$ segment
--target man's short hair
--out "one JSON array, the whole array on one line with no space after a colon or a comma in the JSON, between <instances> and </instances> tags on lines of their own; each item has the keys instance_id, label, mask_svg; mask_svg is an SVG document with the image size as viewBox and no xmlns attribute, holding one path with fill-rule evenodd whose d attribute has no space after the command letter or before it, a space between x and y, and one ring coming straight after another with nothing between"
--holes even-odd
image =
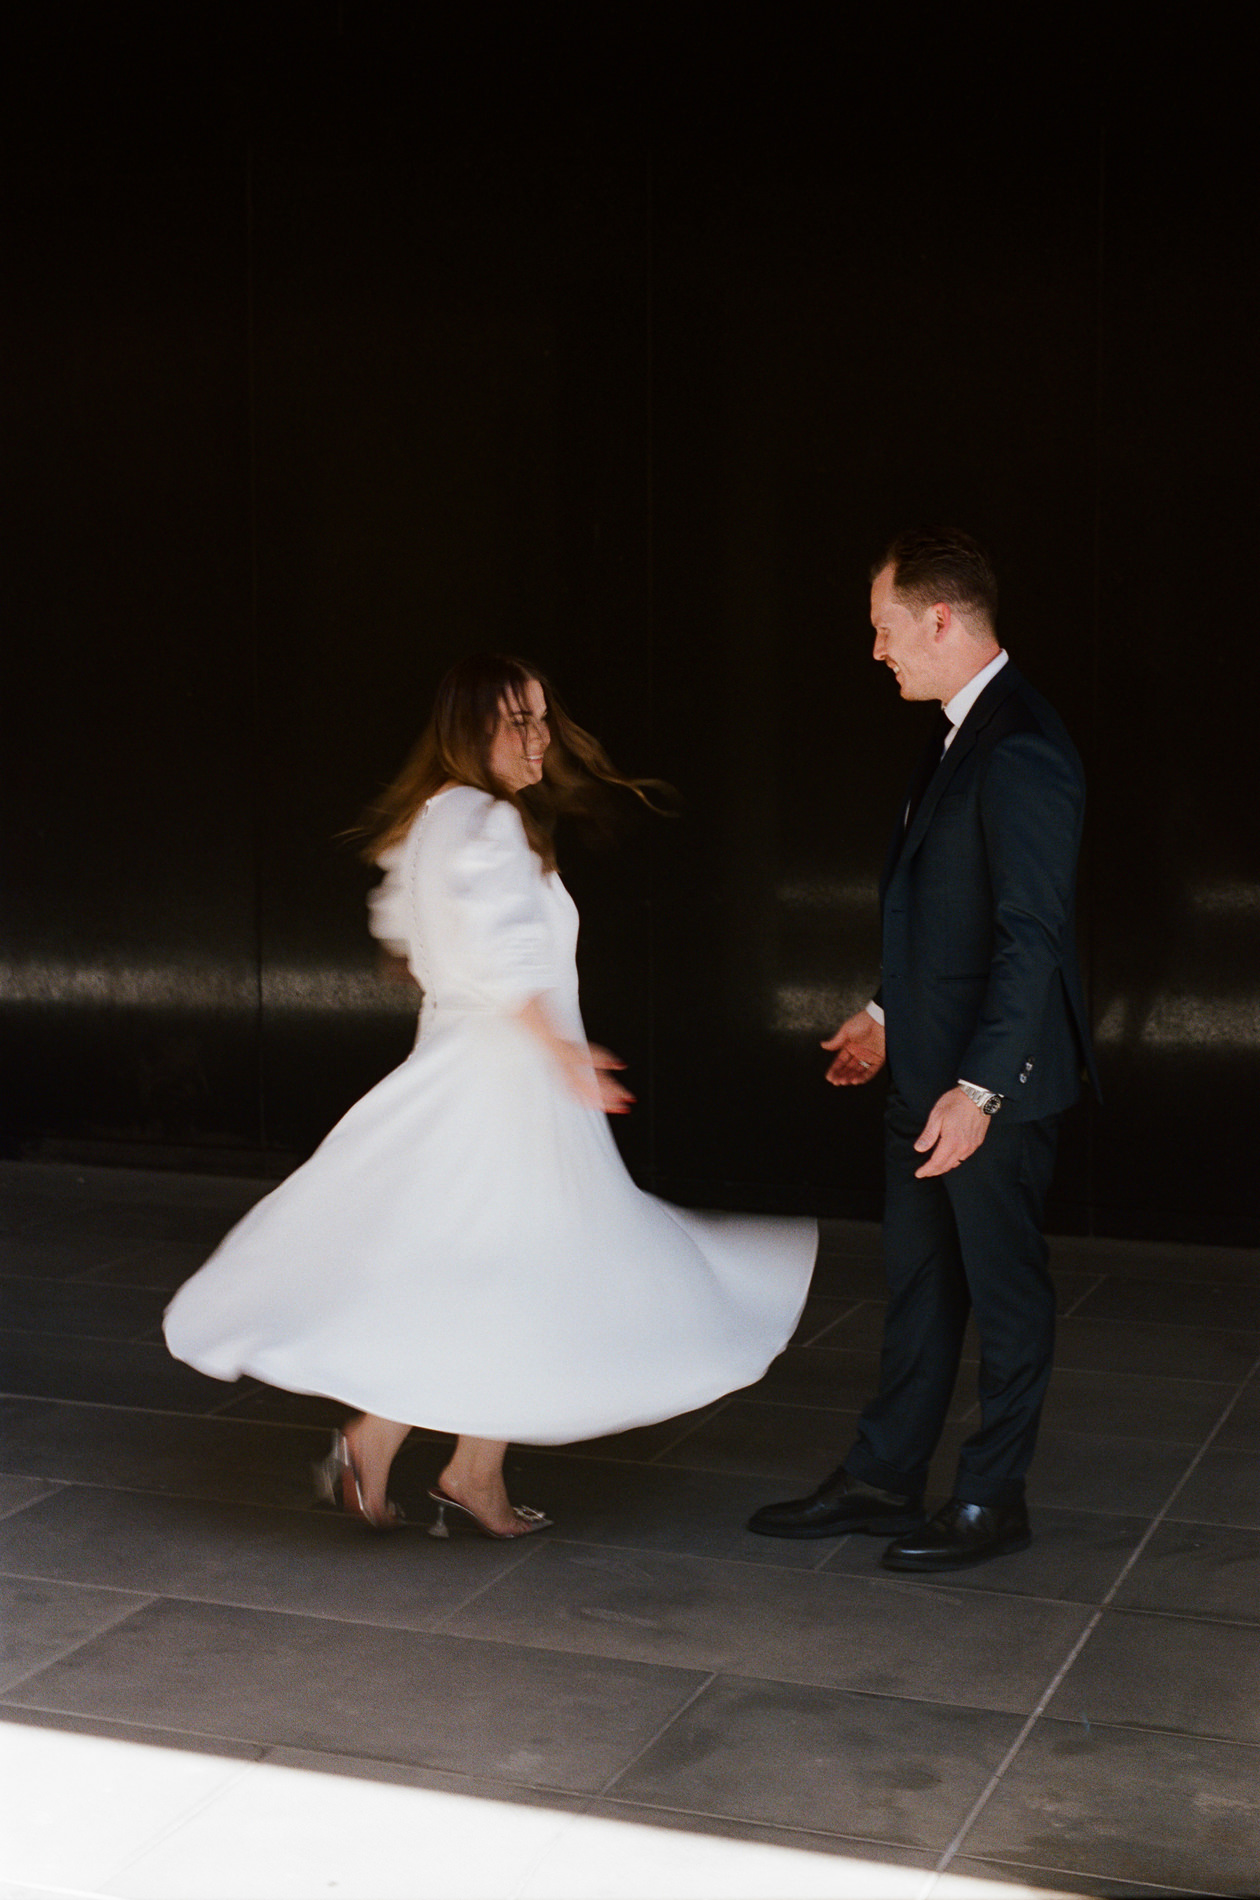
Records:
<instances>
[{"instance_id":1,"label":"man's short hair","mask_svg":"<svg viewBox=\"0 0 1260 1900\"><path fill-rule=\"evenodd\" d=\"M995 574L986 555L972 537L960 531L930 527L907 530L897 535L872 569L872 581L885 567L891 567L896 595L917 614L939 600L968 617L983 622L990 630L995 626L999 591Z\"/></svg>"}]
</instances>

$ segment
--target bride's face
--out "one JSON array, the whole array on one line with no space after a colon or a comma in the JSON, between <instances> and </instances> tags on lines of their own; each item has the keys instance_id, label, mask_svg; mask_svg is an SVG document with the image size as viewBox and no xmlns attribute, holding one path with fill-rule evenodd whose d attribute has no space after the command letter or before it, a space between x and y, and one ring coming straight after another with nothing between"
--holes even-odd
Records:
<instances>
[{"instance_id":1,"label":"bride's face","mask_svg":"<svg viewBox=\"0 0 1260 1900\"><path fill-rule=\"evenodd\" d=\"M519 695L509 692L500 700L500 715L489 747L488 762L492 776L515 793L539 782L543 772L543 758L550 740L545 696L541 684L531 678Z\"/></svg>"}]
</instances>

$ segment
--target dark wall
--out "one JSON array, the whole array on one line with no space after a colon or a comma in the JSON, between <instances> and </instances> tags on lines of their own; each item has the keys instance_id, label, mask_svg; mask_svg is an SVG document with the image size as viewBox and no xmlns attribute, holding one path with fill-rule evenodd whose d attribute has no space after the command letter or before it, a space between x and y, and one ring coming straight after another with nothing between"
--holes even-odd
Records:
<instances>
[{"instance_id":1,"label":"dark wall","mask_svg":"<svg viewBox=\"0 0 1260 1900\"><path fill-rule=\"evenodd\" d=\"M29 62L11 258L13 650L9 664L6 1138L11 1150L274 1162L308 1150L349 1102L407 1051L412 999L379 976L361 917L367 874L336 835L399 762L451 657L486 644L533 654L619 759L679 787L679 818L631 823L612 857L572 846L565 867L583 909L587 1025L630 1058L641 1109L617 1132L639 1177L683 1199L866 1214L878 1210L879 1097L824 1089L817 1040L871 991L878 962L875 873L923 724L870 662L865 570L887 534L915 518L956 520L991 546L1004 583L1003 639L1064 714L1085 755L1092 789L1081 910L1107 1102L1073 1116L1058 1177L1058 1225L1224 1239L1254 1234L1260 914L1244 592L1218 551L1253 540L1255 274L1243 264L1250 143L1239 116L1195 113L1181 42L1152 28L1141 61L1094 42L965 43L953 15L932 35L837 5L736 14L717 37L688 9L396 9L328 5L269 10L53 9Z\"/></svg>"}]
</instances>

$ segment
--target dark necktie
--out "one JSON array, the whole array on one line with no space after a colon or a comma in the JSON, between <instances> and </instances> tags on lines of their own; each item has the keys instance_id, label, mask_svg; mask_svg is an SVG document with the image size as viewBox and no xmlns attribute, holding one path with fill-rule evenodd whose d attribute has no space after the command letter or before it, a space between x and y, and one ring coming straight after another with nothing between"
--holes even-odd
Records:
<instances>
[{"instance_id":1,"label":"dark necktie","mask_svg":"<svg viewBox=\"0 0 1260 1900\"><path fill-rule=\"evenodd\" d=\"M903 837L908 833L921 802L941 760L946 739L953 728L942 707L939 713L910 790L903 828Z\"/></svg>"}]
</instances>

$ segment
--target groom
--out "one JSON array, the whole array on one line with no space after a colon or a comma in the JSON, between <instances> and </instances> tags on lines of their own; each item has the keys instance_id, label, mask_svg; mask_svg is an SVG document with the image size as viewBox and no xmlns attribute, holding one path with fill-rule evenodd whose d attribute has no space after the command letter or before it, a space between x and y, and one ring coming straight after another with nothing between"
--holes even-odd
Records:
<instances>
[{"instance_id":1,"label":"groom","mask_svg":"<svg viewBox=\"0 0 1260 1900\"><path fill-rule=\"evenodd\" d=\"M894 829L880 885L884 958L878 996L822 1045L835 1053L827 1079L838 1086L863 1084L887 1064L891 1086L886 1114L884 1247L889 1293L878 1385L842 1466L809 1497L763 1507L748 1528L769 1536L815 1539L858 1531L895 1536L881 1559L890 1570L947 1571L1026 1547L1031 1539L1023 1489L1051 1367L1055 1302L1041 1225L1061 1114L1078 1096L1082 1064L1095 1079L1074 936L1074 891L1084 803L1081 761L1056 714L1019 674L995 638L996 581L986 557L966 534L926 529L898 536L873 574L874 658L890 667L904 700L941 702L942 716ZM968 1313L974 1312L980 1340L980 1427L961 1447L953 1496L925 1523L922 1493L953 1390Z\"/></svg>"}]
</instances>

